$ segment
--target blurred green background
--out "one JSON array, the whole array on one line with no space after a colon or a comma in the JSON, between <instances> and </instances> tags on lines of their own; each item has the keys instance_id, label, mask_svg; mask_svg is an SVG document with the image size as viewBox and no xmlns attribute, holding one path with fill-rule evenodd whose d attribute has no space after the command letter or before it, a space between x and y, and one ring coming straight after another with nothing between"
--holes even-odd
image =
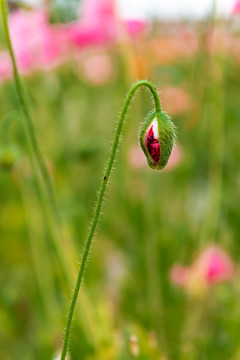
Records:
<instances>
[{"instance_id":1,"label":"blurred green background","mask_svg":"<svg viewBox=\"0 0 240 360\"><path fill-rule=\"evenodd\" d=\"M14 84L11 79L2 83L0 90L1 145L6 114L15 119L9 128L9 142L17 152L16 161L12 169L0 169L0 359L58 359L63 337L66 316L77 270L91 216L120 110L125 96L132 82L145 77L159 87L163 108L168 111L177 127L178 137L175 158L164 172L153 171L144 164L138 149L138 131L145 117L152 108L152 101L147 90L139 90L131 107L123 131L123 137L103 210L103 214L91 253L72 328L70 359L114 360L143 359L215 360L240 359L239 333L240 329L239 278L196 292L179 288L170 279L171 268L176 263L190 265L200 252L210 244L216 244L226 250L238 268L240 249L240 213L239 202L240 180L239 162L240 72L239 53L237 49L239 20L214 22L211 18L198 23L164 24L157 22L133 38L124 37L121 41L81 47L78 56L71 56L59 65L46 71L39 70L26 74L24 78L34 115L37 136L51 175L68 234L65 242L59 239L62 256L57 256L51 238L51 226L48 211L44 211L34 178L23 129L20 124L19 105Z\"/></svg>"}]
</instances>

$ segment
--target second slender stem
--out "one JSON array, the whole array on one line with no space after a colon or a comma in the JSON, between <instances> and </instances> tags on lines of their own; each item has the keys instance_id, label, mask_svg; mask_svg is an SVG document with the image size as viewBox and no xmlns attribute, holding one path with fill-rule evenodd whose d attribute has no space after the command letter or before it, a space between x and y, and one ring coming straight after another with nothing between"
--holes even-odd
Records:
<instances>
[{"instance_id":1,"label":"second slender stem","mask_svg":"<svg viewBox=\"0 0 240 360\"><path fill-rule=\"evenodd\" d=\"M28 102L28 98L24 87L21 81L18 70L13 49L10 36L8 22L7 9L6 0L0 0L3 26L7 44L11 58L12 62L15 82L20 104L23 112L25 116L28 133L31 146L31 151L33 152L42 176L46 189L50 205L55 217L55 219L58 223L60 220L60 212L59 212L51 180L44 160L38 144L33 121Z\"/></svg>"}]
</instances>

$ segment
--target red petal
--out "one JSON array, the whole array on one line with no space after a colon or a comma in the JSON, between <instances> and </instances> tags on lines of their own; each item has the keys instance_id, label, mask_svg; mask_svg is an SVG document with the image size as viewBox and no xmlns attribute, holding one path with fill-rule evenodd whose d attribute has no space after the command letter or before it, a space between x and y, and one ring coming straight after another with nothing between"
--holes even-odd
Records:
<instances>
[{"instance_id":1,"label":"red petal","mask_svg":"<svg viewBox=\"0 0 240 360\"><path fill-rule=\"evenodd\" d=\"M154 137L153 125L152 125L149 130L146 137L146 146L149 153L152 159L155 163L158 163L160 158L160 145L158 139Z\"/></svg>"}]
</instances>

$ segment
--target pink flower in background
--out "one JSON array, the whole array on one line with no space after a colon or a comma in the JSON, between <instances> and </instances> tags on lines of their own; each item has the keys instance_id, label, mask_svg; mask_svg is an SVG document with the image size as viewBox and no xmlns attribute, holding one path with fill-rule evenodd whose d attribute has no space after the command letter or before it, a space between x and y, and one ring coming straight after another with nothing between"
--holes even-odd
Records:
<instances>
[{"instance_id":1,"label":"pink flower in background","mask_svg":"<svg viewBox=\"0 0 240 360\"><path fill-rule=\"evenodd\" d=\"M145 21L141 20L136 20L136 19L134 20L126 20L125 25L127 30L130 35L134 35L139 33L146 29L146 25Z\"/></svg>"},{"instance_id":2,"label":"pink flower in background","mask_svg":"<svg viewBox=\"0 0 240 360\"><path fill-rule=\"evenodd\" d=\"M203 253L201 258L199 261L199 267L205 268L206 274L206 278L210 286L216 283L228 280L233 280L235 273L234 269L234 265L228 254L221 249L215 246L213 246L207 250Z\"/></svg>"},{"instance_id":3,"label":"pink flower in background","mask_svg":"<svg viewBox=\"0 0 240 360\"><path fill-rule=\"evenodd\" d=\"M100 52L98 51L97 53L95 52L91 54L87 54L87 56L83 56L82 60L80 63L80 67L83 73L84 78L91 84L95 86L103 85L112 79L114 74L114 69L113 64L111 58L107 52L102 51Z\"/></svg>"},{"instance_id":4,"label":"pink flower in background","mask_svg":"<svg viewBox=\"0 0 240 360\"><path fill-rule=\"evenodd\" d=\"M201 252L199 256L190 266L186 267L179 264L176 264L172 267L170 275L172 282L181 287L185 288L191 292L201 292L205 289L217 283L229 280L233 280L236 276L236 267L233 262L229 256L224 250L219 247L215 245L211 245Z\"/></svg>"},{"instance_id":5,"label":"pink flower in background","mask_svg":"<svg viewBox=\"0 0 240 360\"><path fill-rule=\"evenodd\" d=\"M233 9L233 13L238 14L240 14L240 0L237 0Z\"/></svg>"},{"instance_id":6,"label":"pink flower in background","mask_svg":"<svg viewBox=\"0 0 240 360\"><path fill-rule=\"evenodd\" d=\"M147 166L146 158L142 150L139 145L134 145L130 150L129 158L130 162L130 164L133 168L138 169L145 168L143 167Z\"/></svg>"},{"instance_id":7,"label":"pink flower in background","mask_svg":"<svg viewBox=\"0 0 240 360\"><path fill-rule=\"evenodd\" d=\"M182 150L180 146L179 145L175 145L173 148L171 155L167 164L164 170L164 171L173 169L174 168L180 164L182 157Z\"/></svg>"},{"instance_id":8,"label":"pink flower in background","mask_svg":"<svg viewBox=\"0 0 240 360\"><path fill-rule=\"evenodd\" d=\"M60 33L48 24L47 13L40 11L33 11L29 12L17 11L10 15L9 20L9 25L12 42L15 53L17 63L20 70L27 71L51 65L59 58L62 50L61 38Z\"/></svg>"},{"instance_id":9,"label":"pink flower in background","mask_svg":"<svg viewBox=\"0 0 240 360\"><path fill-rule=\"evenodd\" d=\"M9 26L12 44L14 51L17 64L20 72L27 73L37 69L47 69L52 66L57 64L61 55L63 54L63 48L65 36L59 29L53 27L48 23L47 14L42 11L15 11L9 15ZM4 81L12 76L12 66L10 57L6 51L0 52L0 69L1 81Z\"/></svg>"},{"instance_id":10,"label":"pink flower in background","mask_svg":"<svg viewBox=\"0 0 240 360\"><path fill-rule=\"evenodd\" d=\"M70 38L76 45L80 46L84 46L94 44L100 44L106 41L113 40L115 35L115 31L113 19L113 8L111 2L107 0L85 0L82 7L82 20L67 26L69 33Z\"/></svg>"},{"instance_id":11,"label":"pink flower in background","mask_svg":"<svg viewBox=\"0 0 240 360\"><path fill-rule=\"evenodd\" d=\"M189 273L189 268L183 266L179 264L175 264L172 268L171 271L170 276L173 283L181 287L184 287L186 284L188 279Z\"/></svg>"},{"instance_id":12,"label":"pink flower in background","mask_svg":"<svg viewBox=\"0 0 240 360\"><path fill-rule=\"evenodd\" d=\"M116 19L114 7L114 2L110 0L85 0L83 4L82 11L82 20L73 24L68 26L69 34L70 38L73 42L75 44L81 47L81 46L101 44L105 42L111 42L115 41L117 36L116 31L118 24L116 24ZM145 22L137 20L130 20L125 23L127 31L130 35L134 35L141 31L145 28Z\"/></svg>"},{"instance_id":13,"label":"pink flower in background","mask_svg":"<svg viewBox=\"0 0 240 360\"><path fill-rule=\"evenodd\" d=\"M48 69L57 64L64 59L72 55L73 45L81 46L93 45L116 41L117 37L116 27L116 19L112 0L85 0L83 6L82 19L74 23L63 25L49 25L47 12L43 11L16 11L9 14L9 25L11 38L16 59L19 70L25 74L37 69ZM12 67L10 58L5 51L0 53L0 82L10 78L12 73L11 69ZM129 34L133 35L141 31L145 27L145 23L137 20L131 20L124 23ZM106 62L103 58L98 60L103 64L104 69L103 73L107 74L106 67ZM93 80L101 82L103 80Z\"/></svg>"}]
</instances>

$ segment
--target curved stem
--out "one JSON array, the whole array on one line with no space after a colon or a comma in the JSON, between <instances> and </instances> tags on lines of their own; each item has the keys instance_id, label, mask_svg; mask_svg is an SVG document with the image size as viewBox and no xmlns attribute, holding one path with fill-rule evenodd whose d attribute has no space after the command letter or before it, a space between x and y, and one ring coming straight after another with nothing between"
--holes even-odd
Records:
<instances>
[{"instance_id":1,"label":"curved stem","mask_svg":"<svg viewBox=\"0 0 240 360\"><path fill-rule=\"evenodd\" d=\"M69 310L66 327L63 346L61 357L61 360L65 359L67 352L70 334L72 320L75 307L78 295L81 285L85 268L87 262L88 256L92 241L98 222L102 206L104 196L106 188L113 165L115 158L124 121L127 110L135 92L140 86L145 86L149 88L153 96L155 102L156 112L161 112L161 107L159 98L156 89L150 82L145 80L141 80L133 85L128 94L125 100L120 116L114 138L113 144L111 150L110 156L108 162L102 181L100 189L94 214L92 220L89 232L85 246L82 259L80 264L79 271Z\"/></svg>"},{"instance_id":2,"label":"curved stem","mask_svg":"<svg viewBox=\"0 0 240 360\"><path fill-rule=\"evenodd\" d=\"M45 185L50 205L53 212L57 221L61 220L60 219L60 215L55 197L51 180L45 163L38 144L35 132L34 126L26 92L20 78L16 62L12 45L9 31L6 0L0 0L1 6L1 10L3 23L3 27L4 31L9 52L11 57L15 82L16 87L22 111L25 115L26 123L27 128L32 151L37 162Z\"/></svg>"}]
</instances>

